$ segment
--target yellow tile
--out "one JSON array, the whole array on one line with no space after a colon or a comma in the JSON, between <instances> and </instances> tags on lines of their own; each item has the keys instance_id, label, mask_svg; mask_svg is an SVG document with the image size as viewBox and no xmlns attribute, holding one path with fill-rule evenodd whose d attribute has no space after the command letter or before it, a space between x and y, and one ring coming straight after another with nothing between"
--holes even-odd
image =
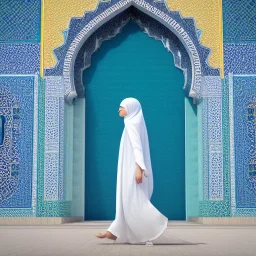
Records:
<instances>
[{"instance_id":1,"label":"yellow tile","mask_svg":"<svg viewBox=\"0 0 256 256\"><path fill-rule=\"evenodd\" d=\"M86 11L94 10L98 4L98 0L44 0L44 11L43 9L44 16L42 21L43 33L43 63L41 63L44 68L53 67L56 63L56 58L54 57L53 50L59 46L63 44L64 40L63 36L62 31L68 28L68 25L72 17L82 17Z\"/></svg>"},{"instance_id":2,"label":"yellow tile","mask_svg":"<svg viewBox=\"0 0 256 256\"><path fill-rule=\"evenodd\" d=\"M213 67L219 68L219 67L223 68L223 62L222 64L223 54L222 49L223 45L222 30L222 0L166 0L169 9L173 10L180 11L183 17L194 17L196 24L198 29L202 30L201 40L201 44L205 46L210 48L212 51L208 60L209 64Z\"/></svg>"}]
</instances>

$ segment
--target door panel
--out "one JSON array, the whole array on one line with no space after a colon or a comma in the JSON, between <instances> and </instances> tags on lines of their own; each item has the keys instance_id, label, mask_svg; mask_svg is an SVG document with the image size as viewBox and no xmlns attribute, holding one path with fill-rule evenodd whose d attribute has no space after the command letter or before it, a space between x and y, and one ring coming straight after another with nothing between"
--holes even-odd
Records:
<instances>
[{"instance_id":1,"label":"door panel","mask_svg":"<svg viewBox=\"0 0 256 256\"><path fill-rule=\"evenodd\" d=\"M111 40L104 42L101 47L92 57L92 66L84 71L83 76L84 85L86 89L86 118L85 193L85 220L113 220L115 216L115 198L118 154L120 139L124 125L123 119L118 116L119 103L126 97L135 97L141 102L148 131L154 180L154 190L151 202L166 216L171 220L185 220L185 145L184 97L183 88L184 80L182 71L175 67L172 54L167 52L161 42L149 37L139 29L135 23L131 22L123 29L123 32Z\"/></svg>"}]
</instances>

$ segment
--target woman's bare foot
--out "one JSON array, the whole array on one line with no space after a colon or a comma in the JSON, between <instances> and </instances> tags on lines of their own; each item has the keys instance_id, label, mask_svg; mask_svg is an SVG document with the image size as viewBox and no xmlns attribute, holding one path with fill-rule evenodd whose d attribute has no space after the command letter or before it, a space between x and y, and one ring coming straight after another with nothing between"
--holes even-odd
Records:
<instances>
[{"instance_id":1,"label":"woman's bare foot","mask_svg":"<svg viewBox=\"0 0 256 256\"><path fill-rule=\"evenodd\" d=\"M112 232L106 231L106 233L105 233L107 238L112 239L110 240L115 240L118 238L111 233Z\"/></svg>"},{"instance_id":2,"label":"woman's bare foot","mask_svg":"<svg viewBox=\"0 0 256 256\"><path fill-rule=\"evenodd\" d=\"M111 233L112 232L107 231L103 234L104 233L98 233L96 236L96 237L101 238L106 238L107 236L108 239L115 240L118 238Z\"/></svg>"},{"instance_id":3,"label":"woman's bare foot","mask_svg":"<svg viewBox=\"0 0 256 256\"><path fill-rule=\"evenodd\" d=\"M104 233L98 233L96 236L96 237L101 238L105 238L106 237L106 233L102 234Z\"/></svg>"}]
</instances>

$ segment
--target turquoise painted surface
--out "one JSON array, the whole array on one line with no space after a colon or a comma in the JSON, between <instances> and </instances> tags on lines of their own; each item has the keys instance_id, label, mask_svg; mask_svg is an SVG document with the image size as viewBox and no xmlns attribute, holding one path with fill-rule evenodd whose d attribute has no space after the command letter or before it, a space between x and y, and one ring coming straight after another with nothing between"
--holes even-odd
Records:
<instances>
[{"instance_id":1,"label":"turquoise painted surface","mask_svg":"<svg viewBox=\"0 0 256 256\"><path fill-rule=\"evenodd\" d=\"M186 132L185 137L185 161L186 193L186 219L193 216L198 216L199 214L198 188L198 171L199 167L198 154L198 127L197 110L197 106L192 102L192 98L185 98L185 128Z\"/></svg>"},{"instance_id":2,"label":"turquoise painted surface","mask_svg":"<svg viewBox=\"0 0 256 256\"><path fill-rule=\"evenodd\" d=\"M172 54L167 52L160 41L150 38L140 30L136 24L130 22L118 36L111 40L104 42L98 52L93 55L91 67L84 71L83 77L86 90L86 137L85 142L85 220L113 220L115 216L115 206L117 165L119 145L122 132L124 126L123 119L118 116L119 103L126 97L135 97L141 102L148 131L154 179L154 192L151 200L157 209L172 220L185 220L185 137L184 97L183 88L184 80L182 71L175 67Z\"/></svg>"}]
</instances>

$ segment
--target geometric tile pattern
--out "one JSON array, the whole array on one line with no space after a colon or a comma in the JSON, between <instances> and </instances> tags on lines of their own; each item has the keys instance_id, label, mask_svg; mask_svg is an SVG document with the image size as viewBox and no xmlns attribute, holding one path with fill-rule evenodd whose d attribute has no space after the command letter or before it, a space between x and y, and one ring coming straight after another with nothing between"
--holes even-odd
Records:
<instances>
[{"instance_id":1,"label":"geometric tile pattern","mask_svg":"<svg viewBox=\"0 0 256 256\"><path fill-rule=\"evenodd\" d=\"M39 133L38 134L39 139L38 142L38 183L37 206L37 211L36 216L39 217L67 217L71 216L71 201L63 201L63 198L55 201L45 200L45 193L44 195L45 190L44 186L45 184L44 180L45 170L44 166L45 164L45 121L46 103L45 99L46 97L45 80L41 79L39 85L39 111L38 120L39 118L38 129Z\"/></svg>"},{"instance_id":2,"label":"geometric tile pattern","mask_svg":"<svg viewBox=\"0 0 256 256\"><path fill-rule=\"evenodd\" d=\"M200 201L199 204L199 216L206 217L226 217L230 216L230 205L229 201Z\"/></svg>"},{"instance_id":3,"label":"geometric tile pattern","mask_svg":"<svg viewBox=\"0 0 256 256\"><path fill-rule=\"evenodd\" d=\"M222 88L221 79L218 77L212 77L208 76L202 78L204 103L204 107L207 103L207 112L204 112L203 119L208 119L202 122L206 127L203 128L203 141L208 141L204 148L204 154L207 158L205 159L206 163L204 166L209 165L205 170L206 174L204 188L208 190L207 192L209 200L223 200L223 162L222 155L223 157L222 128ZM209 169L207 172L208 167Z\"/></svg>"},{"instance_id":4,"label":"geometric tile pattern","mask_svg":"<svg viewBox=\"0 0 256 256\"><path fill-rule=\"evenodd\" d=\"M256 137L256 86L256 75L254 76L233 76L233 86L234 130L235 158L235 188L236 208L256 208Z\"/></svg>"},{"instance_id":5,"label":"geometric tile pattern","mask_svg":"<svg viewBox=\"0 0 256 256\"><path fill-rule=\"evenodd\" d=\"M256 74L256 44L250 43L241 43L237 44L224 44L224 61L225 75L228 75L228 73L239 74Z\"/></svg>"},{"instance_id":6,"label":"geometric tile pattern","mask_svg":"<svg viewBox=\"0 0 256 256\"><path fill-rule=\"evenodd\" d=\"M223 200L209 200L209 167L208 160L209 156L208 149L208 138L204 135L207 130L207 118L203 118L203 159L204 181L204 194L203 201L199 201L199 216L210 217L221 217L230 216L231 212L230 191L230 170L229 131L229 89L228 80L226 79L222 81L222 136L223 144L222 142L223 152ZM203 117L207 115L207 104L204 102L207 101L207 97L203 99Z\"/></svg>"},{"instance_id":7,"label":"geometric tile pattern","mask_svg":"<svg viewBox=\"0 0 256 256\"><path fill-rule=\"evenodd\" d=\"M41 0L35 0L31 1L27 0L12 0L10 1L6 0L2 0L0 8L0 41L21 41L40 42L40 34Z\"/></svg>"},{"instance_id":8,"label":"geometric tile pattern","mask_svg":"<svg viewBox=\"0 0 256 256\"><path fill-rule=\"evenodd\" d=\"M224 31L224 42L238 42L252 40L256 40L256 31L255 27L256 21L256 0L223 0L223 9Z\"/></svg>"},{"instance_id":9,"label":"geometric tile pattern","mask_svg":"<svg viewBox=\"0 0 256 256\"><path fill-rule=\"evenodd\" d=\"M0 43L0 74L36 74L40 69L40 45L36 43Z\"/></svg>"},{"instance_id":10,"label":"geometric tile pattern","mask_svg":"<svg viewBox=\"0 0 256 256\"><path fill-rule=\"evenodd\" d=\"M0 147L0 208L30 208L32 205L32 182L33 160L33 142L34 96L34 77L30 76L14 76L10 77L6 76L0 76L0 115L5 117L4 132L4 136L3 143Z\"/></svg>"},{"instance_id":11,"label":"geometric tile pattern","mask_svg":"<svg viewBox=\"0 0 256 256\"><path fill-rule=\"evenodd\" d=\"M63 82L62 77L46 77L45 81L46 89L45 101L46 105L45 114L45 156L44 189L44 196L45 200L59 200L59 184L64 182L59 178L60 173L62 178L63 168L63 165L61 170L60 168L60 145L61 141L59 136L65 132L60 129L60 124L64 122L63 115L64 115L63 111L61 114L61 105L64 104L64 95Z\"/></svg>"},{"instance_id":12,"label":"geometric tile pattern","mask_svg":"<svg viewBox=\"0 0 256 256\"><path fill-rule=\"evenodd\" d=\"M32 206L33 216L36 216L37 198L37 193L38 189L37 185L38 171L38 112L39 108L38 103L38 91L40 79L40 77L39 75L35 75L34 90L34 117L33 146L33 168L32 185L33 183L32 190Z\"/></svg>"},{"instance_id":13,"label":"geometric tile pattern","mask_svg":"<svg viewBox=\"0 0 256 256\"><path fill-rule=\"evenodd\" d=\"M226 201L228 201L229 205L228 211L230 212L230 196L231 190L230 185L230 134L229 113L229 88L228 79L226 78L222 80L222 130L223 150L223 179L224 199Z\"/></svg>"},{"instance_id":14,"label":"geometric tile pattern","mask_svg":"<svg viewBox=\"0 0 256 256\"><path fill-rule=\"evenodd\" d=\"M226 78L228 84L229 92L229 125L230 133L229 131L230 139L230 166L230 196L231 216L235 216L236 214L236 204L235 185L235 154L234 135L234 110L233 105L234 107L233 98L234 100L233 93L233 77L232 73L228 73L230 74Z\"/></svg>"}]
</instances>

